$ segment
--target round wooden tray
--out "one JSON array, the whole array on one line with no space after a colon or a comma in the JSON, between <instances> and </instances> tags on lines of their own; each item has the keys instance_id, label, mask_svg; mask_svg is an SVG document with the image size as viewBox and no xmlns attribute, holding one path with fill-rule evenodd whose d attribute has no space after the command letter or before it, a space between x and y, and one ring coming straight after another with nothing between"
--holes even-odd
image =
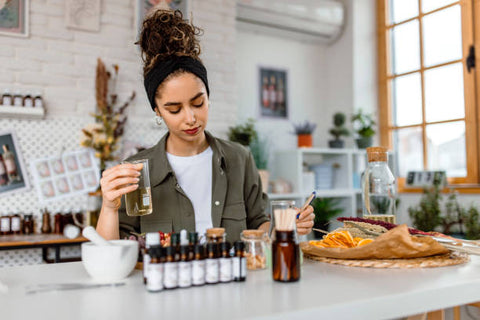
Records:
<instances>
[{"instance_id":1,"label":"round wooden tray","mask_svg":"<svg viewBox=\"0 0 480 320\"><path fill-rule=\"evenodd\" d=\"M416 268L428 268L458 265L468 262L470 259L468 254L455 252L451 252L447 254L421 258L401 259L369 259L365 260L339 259L315 256L304 253L304 257L314 260L334 264L355 267L380 268L399 268L403 269Z\"/></svg>"}]
</instances>

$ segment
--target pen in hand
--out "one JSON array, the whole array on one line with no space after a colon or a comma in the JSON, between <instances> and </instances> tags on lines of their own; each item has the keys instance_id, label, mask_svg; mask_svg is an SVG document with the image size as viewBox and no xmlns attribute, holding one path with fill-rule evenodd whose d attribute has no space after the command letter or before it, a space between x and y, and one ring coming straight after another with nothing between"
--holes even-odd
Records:
<instances>
[{"instance_id":1,"label":"pen in hand","mask_svg":"<svg viewBox=\"0 0 480 320\"><path fill-rule=\"evenodd\" d=\"M300 213L304 211L312 202L315 198L316 197L316 193L317 192L313 191L299 211L299 212L296 217L296 219L299 219L300 215Z\"/></svg>"}]
</instances>

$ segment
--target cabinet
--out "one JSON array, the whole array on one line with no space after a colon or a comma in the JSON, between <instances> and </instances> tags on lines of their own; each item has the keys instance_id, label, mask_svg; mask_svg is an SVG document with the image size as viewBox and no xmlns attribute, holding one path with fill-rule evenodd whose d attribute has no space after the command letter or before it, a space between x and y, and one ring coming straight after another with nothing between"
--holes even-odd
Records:
<instances>
[{"instance_id":1,"label":"cabinet","mask_svg":"<svg viewBox=\"0 0 480 320\"><path fill-rule=\"evenodd\" d=\"M366 150L352 149L303 148L299 148L294 150L281 150L276 152L274 160L272 164L272 179L285 179L291 186L292 192L287 194L269 193L269 200L290 199L297 201L297 206L301 206L312 191L309 187L305 185L304 172L319 164L331 169L331 184L328 188L320 178L321 183L316 185L323 187L320 189L315 189L318 198L336 198L340 199L340 206L344 209L341 216L361 216L362 205L360 179L362 173L366 167ZM330 231L342 225L336 219L331 220Z\"/></svg>"}]
</instances>

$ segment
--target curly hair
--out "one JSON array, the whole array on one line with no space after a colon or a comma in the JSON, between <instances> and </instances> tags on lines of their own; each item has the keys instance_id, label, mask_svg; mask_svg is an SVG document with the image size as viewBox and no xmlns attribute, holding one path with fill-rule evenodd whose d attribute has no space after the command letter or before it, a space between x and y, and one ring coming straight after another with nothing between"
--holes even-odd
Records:
<instances>
[{"instance_id":1,"label":"curly hair","mask_svg":"<svg viewBox=\"0 0 480 320\"><path fill-rule=\"evenodd\" d=\"M203 30L184 20L182 12L178 10L173 11L171 10L157 9L148 15L143 22L142 29L139 39L135 44L140 45L144 66L143 70L145 75L153 68L158 61L164 60L172 56L188 56L200 60L199 56L201 52L200 44L196 37L202 34Z\"/></svg>"}]
</instances>

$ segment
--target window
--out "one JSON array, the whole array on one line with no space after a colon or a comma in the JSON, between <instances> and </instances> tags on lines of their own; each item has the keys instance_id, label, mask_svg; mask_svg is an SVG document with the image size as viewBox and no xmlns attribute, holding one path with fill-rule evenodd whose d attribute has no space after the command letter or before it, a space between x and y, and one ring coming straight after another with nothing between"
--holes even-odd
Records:
<instances>
[{"instance_id":1,"label":"window","mask_svg":"<svg viewBox=\"0 0 480 320\"><path fill-rule=\"evenodd\" d=\"M480 32L474 33L474 24L480 31L480 23L474 19L480 20L480 2L473 0L454 1L450 0L377 0L378 20L379 94L379 116L381 143L395 151L400 190L403 190L404 179L407 171L418 170L445 170L450 184L480 187L478 145L480 140L478 135L480 86L474 79L480 79L479 62L477 58L477 68L466 67L474 55L474 47L480 52Z\"/></svg>"}]
</instances>

